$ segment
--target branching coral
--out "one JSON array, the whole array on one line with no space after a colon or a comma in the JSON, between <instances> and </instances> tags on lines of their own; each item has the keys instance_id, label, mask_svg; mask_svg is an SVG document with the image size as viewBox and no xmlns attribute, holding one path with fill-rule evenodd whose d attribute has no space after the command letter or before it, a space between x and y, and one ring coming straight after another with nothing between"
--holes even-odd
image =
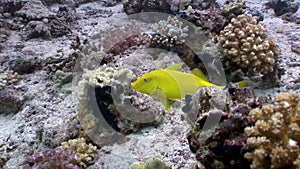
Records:
<instances>
[{"instance_id":1,"label":"branching coral","mask_svg":"<svg viewBox=\"0 0 300 169\"><path fill-rule=\"evenodd\" d=\"M252 73L255 72L265 74L272 72L274 68L276 56L279 55L280 51L276 44L274 40L267 38L266 29L265 25L261 22L257 23L257 18L250 15L239 15L238 17L231 20L231 23L222 30L220 36L220 44L224 49L225 58L226 57L234 64L229 66L232 68L241 68L248 73Z\"/></svg>"},{"instance_id":2,"label":"branching coral","mask_svg":"<svg viewBox=\"0 0 300 169\"><path fill-rule=\"evenodd\" d=\"M156 39L156 40L163 44L166 43L175 44L173 43L179 42L184 43L186 38L188 34L187 35L188 30L188 26L182 27L184 26L182 22L180 21L175 17L168 17L168 19L166 20L162 20L152 26L153 31L160 37L155 37L159 39ZM168 38L172 38L169 40L172 42L168 42Z\"/></svg>"},{"instance_id":3,"label":"branching coral","mask_svg":"<svg viewBox=\"0 0 300 169\"><path fill-rule=\"evenodd\" d=\"M70 140L66 142L62 142L61 146L60 147L61 149L66 151L71 150L77 156L79 164L82 166L86 167L86 164L90 162L91 162L94 157L95 156L97 147L92 145L91 143L87 144L85 139L83 138L79 138L71 140Z\"/></svg>"},{"instance_id":4,"label":"branching coral","mask_svg":"<svg viewBox=\"0 0 300 169\"><path fill-rule=\"evenodd\" d=\"M278 169L284 168L288 168L295 169L300 167L299 160L300 162L300 98L299 94L287 93L282 93L277 96L274 104L265 105L261 108L257 108L251 111L249 115L249 121L255 123L254 126L245 128L245 132L247 133L249 137L247 141L247 145L255 151L248 153L244 156L252 161L251 169L265 168Z\"/></svg>"}]
</instances>

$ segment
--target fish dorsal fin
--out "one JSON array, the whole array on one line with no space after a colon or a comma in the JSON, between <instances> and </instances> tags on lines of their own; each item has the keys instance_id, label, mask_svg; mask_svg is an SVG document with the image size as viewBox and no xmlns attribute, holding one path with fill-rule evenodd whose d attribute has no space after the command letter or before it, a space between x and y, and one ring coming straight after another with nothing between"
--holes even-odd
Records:
<instances>
[{"instance_id":1,"label":"fish dorsal fin","mask_svg":"<svg viewBox=\"0 0 300 169\"><path fill-rule=\"evenodd\" d=\"M183 62L179 62L181 63L174 64L169 66L164 69L168 70L172 70L181 71L182 66L186 63Z\"/></svg>"},{"instance_id":2,"label":"fish dorsal fin","mask_svg":"<svg viewBox=\"0 0 300 169\"><path fill-rule=\"evenodd\" d=\"M209 81L206 75L199 69L194 69L193 68L192 73L201 79L205 81L209 82Z\"/></svg>"}]
</instances>

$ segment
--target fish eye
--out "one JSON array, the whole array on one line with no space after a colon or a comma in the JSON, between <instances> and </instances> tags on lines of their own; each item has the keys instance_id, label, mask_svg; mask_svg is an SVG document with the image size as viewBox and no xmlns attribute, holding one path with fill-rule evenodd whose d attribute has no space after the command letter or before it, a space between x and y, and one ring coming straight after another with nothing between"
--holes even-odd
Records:
<instances>
[{"instance_id":1,"label":"fish eye","mask_svg":"<svg viewBox=\"0 0 300 169\"><path fill-rule=\"evenodd\" d=\"M145 83L146 81L147 83L147 79L143 79Z\"/></svg>"}]
</instances>

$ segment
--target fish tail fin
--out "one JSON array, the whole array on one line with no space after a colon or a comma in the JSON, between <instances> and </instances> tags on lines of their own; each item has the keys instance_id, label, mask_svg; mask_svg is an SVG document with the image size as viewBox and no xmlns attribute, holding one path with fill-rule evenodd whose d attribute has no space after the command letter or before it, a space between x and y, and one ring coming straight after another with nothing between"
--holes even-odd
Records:
<instances>
[{"instance_id":1,"label":"fish tail fin","mask_svg":"<svg viewBox=\"0 0 300 169\"><path fill-rule=\"evenodd\" d=\"M249 80L243 80L236 83L240 88L246 87L249 82Z\"/></svg>"}]
</instances>

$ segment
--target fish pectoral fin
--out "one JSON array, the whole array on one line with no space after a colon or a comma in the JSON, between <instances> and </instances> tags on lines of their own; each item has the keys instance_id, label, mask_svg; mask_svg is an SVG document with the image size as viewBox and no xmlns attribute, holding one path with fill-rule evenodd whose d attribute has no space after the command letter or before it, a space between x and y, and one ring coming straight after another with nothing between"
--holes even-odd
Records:
<instances>
[{"instance_id":1,"label":"fish pectoral fin","mask_svg":"<svg viewBox=\"0 0 300 169\"><path fill-rule=\"evenodd\" d=\"M151 96L155 99L159 100L166 108L166 109L170 109L171 108L170 106L170 102L164 92L160 89L156 89L154 90L150 93L150 97Z\"/></svg>"},{"instance_id":2,"label":"fish pectoral fin","mask_svg":"<svg viewBox=\"0 0 300 169\"><path fill-rule=\"evenodd\" d=\"M172 70L181 71L182 66L186 63L183 62L179 62L181 63L174 64L169 66L164 69L168 70Z\"/></svg>"},{"instance_id":3,"label":"fish pectoral fin","mask_svg":"<svg viewBox=\"0 0 300 169\"><path fill-rule=\"evenodd\" d=\"M241 88L248 86L246 85L251 81L249 80L243 80L235 83Z\"/></svg>"},{"instance_id":4,"label":"fish pectoral fin","mask_svg":"<svg viewBox=\"0 0 300 169\"><path fill-rule=\"evenodd\" d=\"M193 69L192 72L192 74L196 75L196 76L205 81L209 82L209 81L206 75L199 69Z\"/></svg>"}]
</instances>

